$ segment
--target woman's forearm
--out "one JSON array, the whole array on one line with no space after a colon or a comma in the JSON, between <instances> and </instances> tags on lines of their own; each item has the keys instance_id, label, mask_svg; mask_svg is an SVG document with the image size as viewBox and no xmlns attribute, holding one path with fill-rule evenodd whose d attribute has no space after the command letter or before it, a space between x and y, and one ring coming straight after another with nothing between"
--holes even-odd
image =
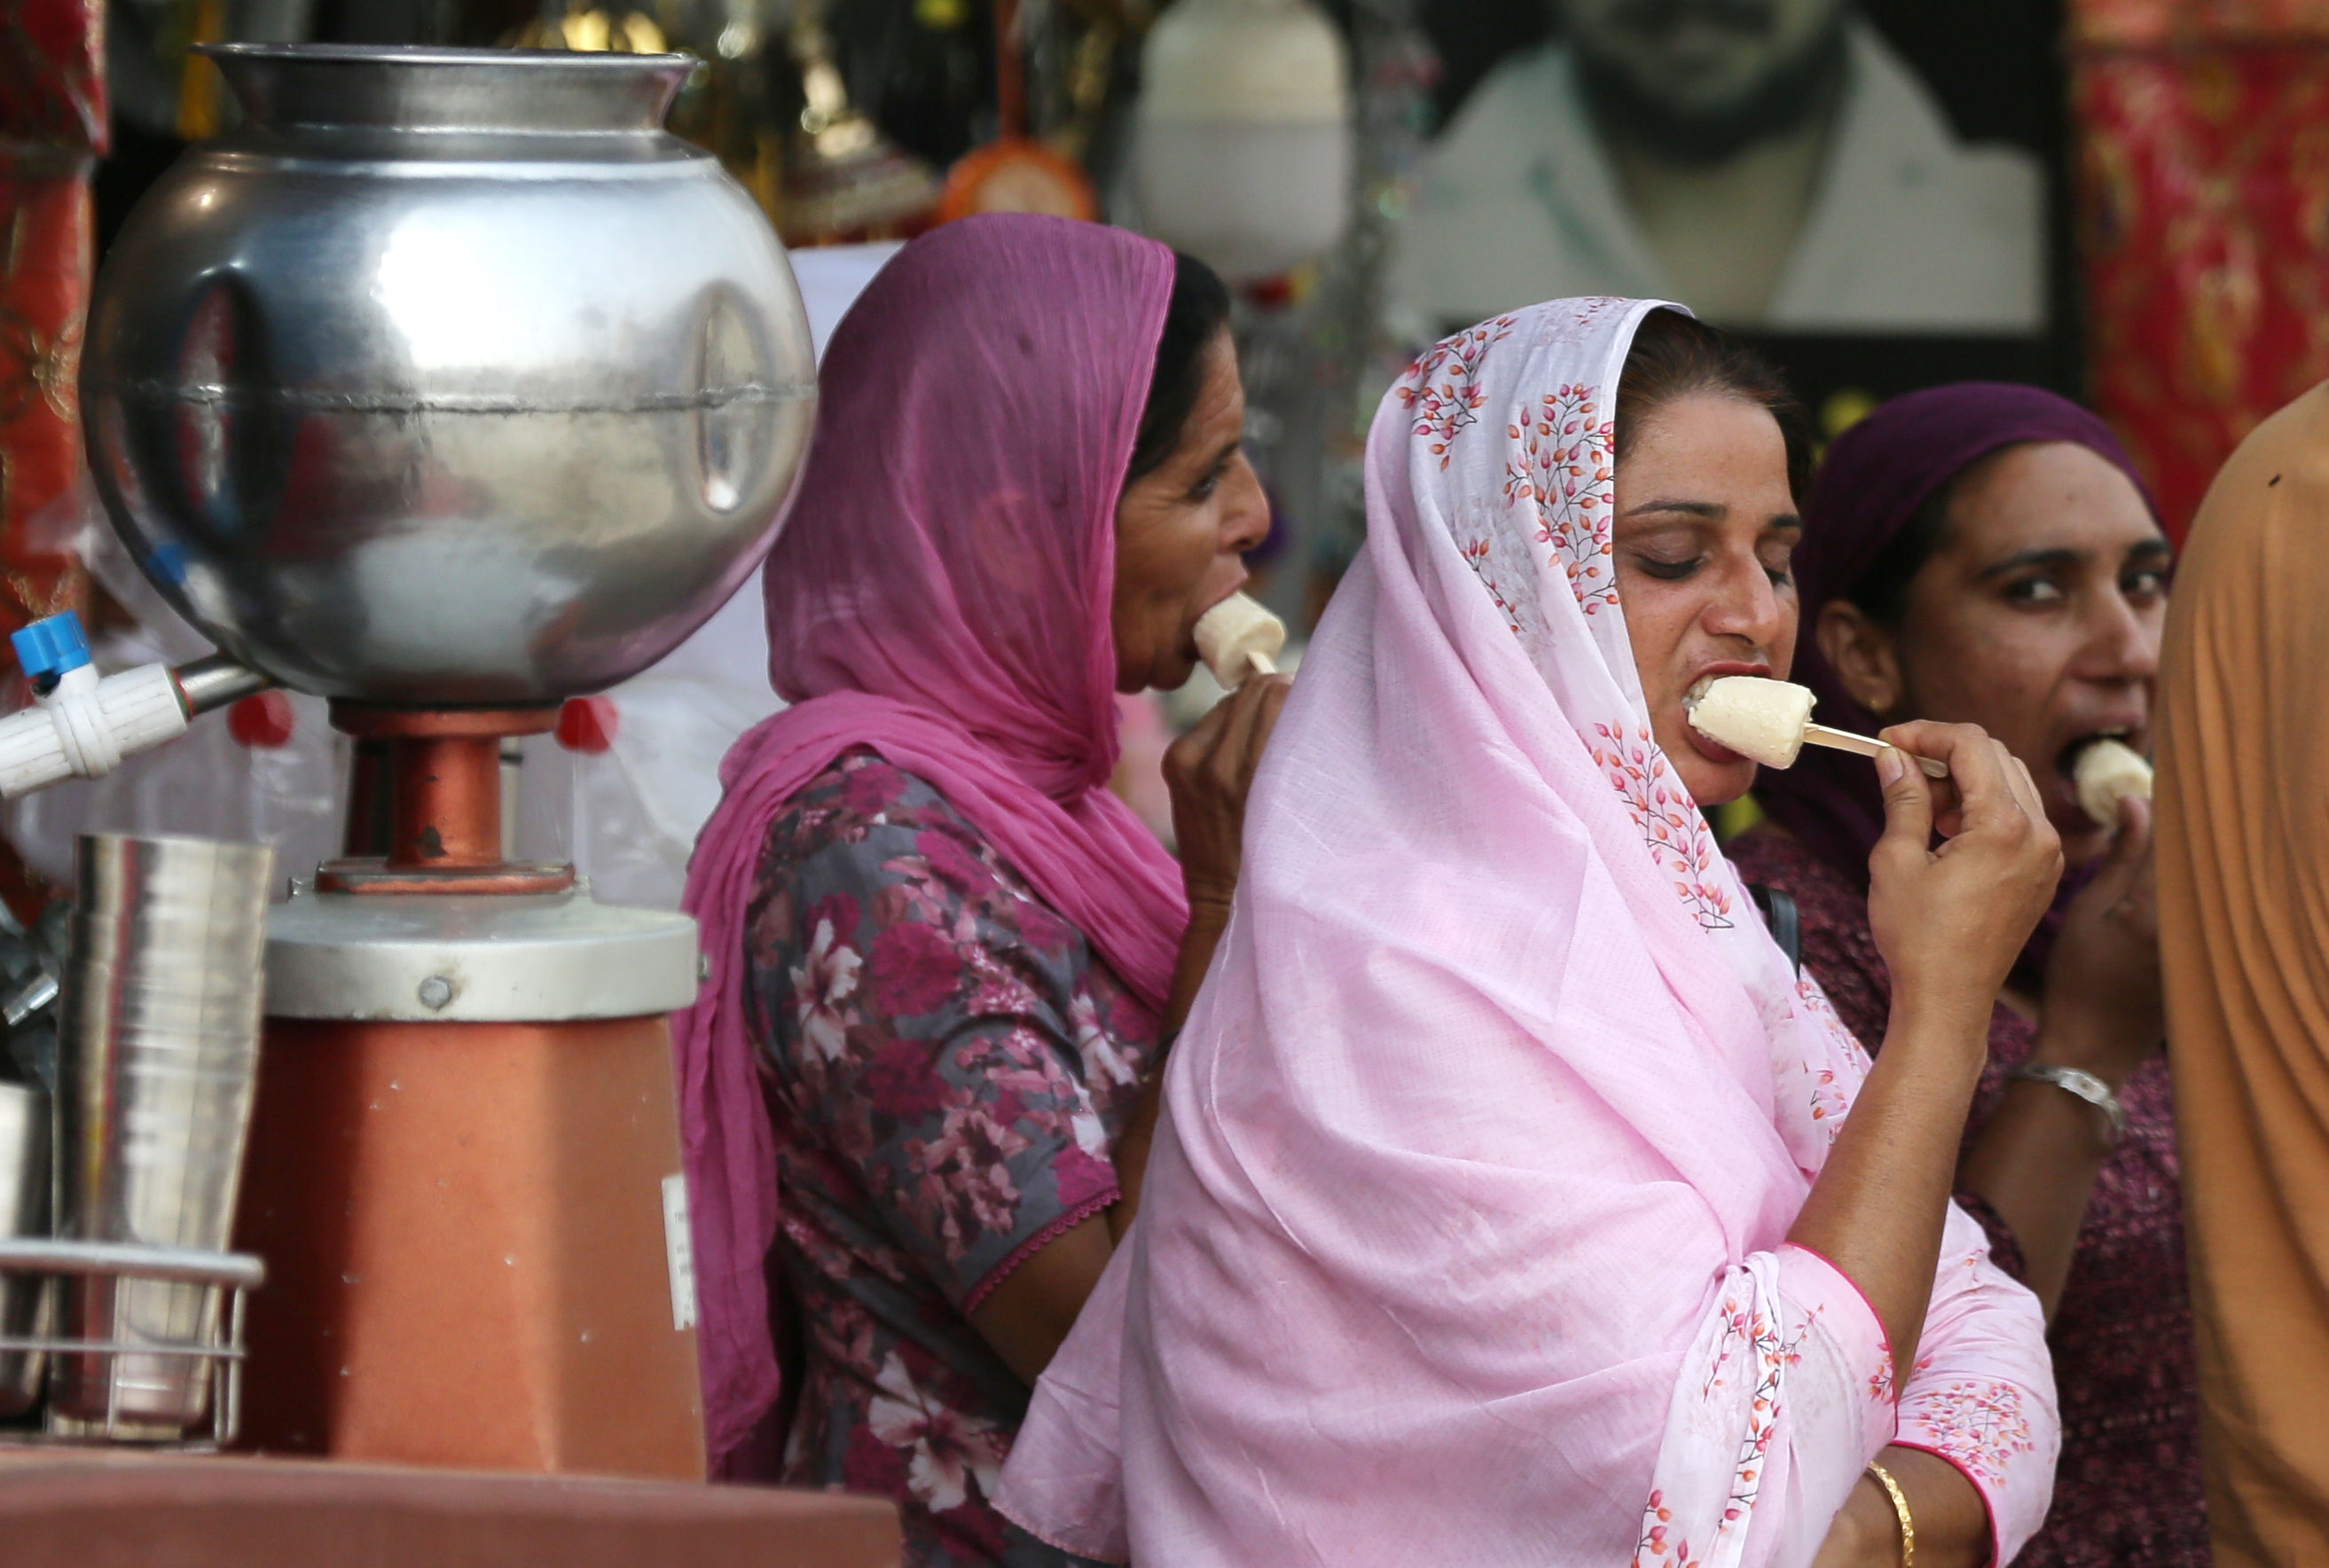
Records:
<instances>
[{"instance_id":1,"label":"woman's forearm","mask_svg":"<svg viewBox=\"0 0 2329 1568\"><path fill-rule=\"evenodd\" d=\"M1192 896L1190 919L1179 947L1172 985L1161 1021L1162 1032L1167 1038L1177 1033L1185 1020L1229 921L1230 897Z\"/></svg>"},{"instance_id":2,"label":"woman's forearm","mask_svg":"<svg viewBox=\"0 0 2329 1568\"><path fill-rule=\"evenodd\" d=\"M1136 1215L1147 1158L1160 1109L1164 1051L1160 1050L1151 1063L1142 1098L1114 1151L1121 1197L1107 1213L1110 1239L1120 1241ZM1193 897L1190 921L1179 949L1173 984L1162 1019L1160 1041L1170 1041L1185 1020L1228 921L1228 901Z\"/></svg>"},{"instance_id":3,"label":"woman's forearm","mask_svg":"<svg viewBox=\"0 0 2329 1568\"><path fill-rule=\"evenodd\" d=\"M1962 1163L1958 1185L1983 1198L2012 1231L2023 1260L2024 1280L2051 1320L2066 1284L2084 1214L2100 1168L2109 1153L2106 1122L2096 1108L2048 1082L2022 1080L2011 1082Z\"/></svg>"},{"instance_id":4,"label":"woman's forearm","mask_svg":"<svg viewBox=\"0 0 2329 1568\"><path fill-rule=\"evenodd\" d=\"M1948 1197L1955 1182L1959 1140L1983 1055L1972 1044L1985 1032L1986 1010L1957 1006L1922 1008L1896 1003L1885 1043L1787 1238L1821 1254L1856 1285L1875 1309L1892 1348L1896 1374L1903 1386L1912 1368L1934 1279Z\"/></svg>"}]
</instances>

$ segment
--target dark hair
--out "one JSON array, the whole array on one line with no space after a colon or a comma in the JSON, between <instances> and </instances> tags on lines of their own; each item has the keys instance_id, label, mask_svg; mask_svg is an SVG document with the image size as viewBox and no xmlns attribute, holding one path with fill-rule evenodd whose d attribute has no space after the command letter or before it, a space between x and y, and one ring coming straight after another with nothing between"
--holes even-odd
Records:
<instances>
[{"instance_id":1,"label":"dark hair","mask_svg":"<svg viewBox=\"0 0 2329 1568\"><path fill-rule=\"evenodd\" d=\"M1176 449L1203 385L1204 351L1228 323L1231 298L1221 279L1202 260L1175 250L1173 288L1156 351L1148 396L1137 430L1125 481L1127 485L1159 468Z\"/></svg>"},{"instance_id":2,"label":"dark hair","mask_svg":"<svg viewBox=\"0 0 2329 1568\"><path fill-rule=\"evenodd\" d=\"M1730 396L1764 408L1777 423L1784 440L1789 488L1799 504L1808 494L1815 458L1812 424L1777 367L1756 349L1730 335L1675 310L1658 309L1645 316L1636 330L1621 374L1614 416L1615 457L1622 462L1645 423L1660 406L1702 392Z\"/></svg>"}]
</instances>

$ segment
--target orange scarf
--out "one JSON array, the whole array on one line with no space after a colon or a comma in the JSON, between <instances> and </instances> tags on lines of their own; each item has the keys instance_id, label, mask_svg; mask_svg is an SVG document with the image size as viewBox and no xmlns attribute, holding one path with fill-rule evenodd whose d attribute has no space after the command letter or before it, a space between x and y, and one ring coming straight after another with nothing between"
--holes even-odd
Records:
<instances>
[{"instance_id":1,"label":"orange scarf","mask_svg":"<svg viewBox=\"0 0 2329 1568\"><path fill-rule=\"evenodd\" d=\"M2211 1524L2219 1568L2329 1561L2329 384L2308 392L2255 430L2219 475L2192 528L2172 600L2161 682L2158 862L2166 990L2188 1210Z\"/></svg>"}]
</instances>

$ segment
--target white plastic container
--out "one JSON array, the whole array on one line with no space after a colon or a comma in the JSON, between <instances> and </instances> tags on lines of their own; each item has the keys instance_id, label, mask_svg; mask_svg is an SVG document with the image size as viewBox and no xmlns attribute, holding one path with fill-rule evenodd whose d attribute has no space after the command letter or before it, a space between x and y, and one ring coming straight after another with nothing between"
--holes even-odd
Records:
<instances>
[{"instance_id":1,"label":"white plastic container","mask_svg":"<svg viewBox=\"0 0 2329 1568\"><path fill-rule=\"evenodd\" d=\"M1131 168L1133 194L1145 231L1207 261L1234 284L1273 279L1326 252L1341 235L1350 213L1353 141L1346 52L1339 33L1310 0L1180 0L1155 24L1145 45Z\"/></svg>"}]
</instances>

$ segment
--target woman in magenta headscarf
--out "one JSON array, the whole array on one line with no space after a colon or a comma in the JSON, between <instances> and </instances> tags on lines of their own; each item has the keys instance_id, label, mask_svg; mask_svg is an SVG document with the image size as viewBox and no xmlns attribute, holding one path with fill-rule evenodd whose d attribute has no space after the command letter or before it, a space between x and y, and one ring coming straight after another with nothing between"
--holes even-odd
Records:
<instances>
[{"instance_id":1,"label":"woman in magenta headscarf","mask_svg":"<svg viewBox=\"0 0 2329 1568\"><path fill-rule=\"evenodd\" d=\"M2204 1565L2211 1556L2199 1450L2199 1399L2161 984L2147 802L2129 801L2117 826L2096 824L2079 808L2070 773L2082 747L2107 733L2147 751L2165 611L2170 549L2126 453L2093 413L2035 386L1976 382L1928 389L1891 400L1843 434L1830 449L1806 506L1806 538L1796 557L1804 626L1796 677L1816 691L1821 721L1852 730L1919 718L1979 724L2019 755L2038 779L2072 873L1990 1010L1987 1059L1966 1130L1956 1200L1989 1232L1993 1258L2035 1291L2050 1311L2064 1430L2063 1455L2048 1525L2018 1561L2027 1568ZM1744 878L1790 893L1800 918L1803 958L1849 1025L1873 1040L1891 1006L1892 985L1866 920L1869 854L1882 828L1882 809L1865 768L1832 751L1807 751L1791 770L1763 774L1755 791L1773 821L1730 846Z\"/></svg>"},{"instance_id":2,"label":"woman in magenta headscarf","mask_svg":"<svg viewBox=\"0 0 2329 1568\"><path fill-rule=\"evenodd\" d=\"M1008 1526L987 1501L1034 1380L1074 1320L1135 1209L1158 1066L1220 935L1236 876L1243 795L1286 687L1256 680L1214 711L1169 757L1180 866L1106 788L1117 755L1116 693L1180 685L1194 665L1193 622L1244 581L1240 558L1268 529L1267 504L1240 449L1244 406L1220 281L1159 244L1101 226L1015 215L966 219L910 244L878 275L835 331L823 364L817 437L800 498L764 572L774 687L794 706L744 736L724 764L725 799L699 840L684 906L702 921L712 979L675 1031L699 1285L707 1435L717 1473L887 1492L902 1506L911 1568L1055 1564L1061 1554Z\"/></svg>"},{"instance_id":3,"label":"woman in magenta headscarf","mask_svg":"<svg viewBox=\"0 0 2329 1568\"><path fill-rule=\"evenodd\" d=\"M1003 1507L1064 1547L1145 1568L1973 1568L2008 1562L2043 1516L2056 1445L2052 1392L2037 1302L1989 1263L1980 1228L1947 1202L1958 1134L1980 1063L1989 997L2052 893L2060 857L2033 785L1996 743L1961 727L1906 724L1891 738L1950 765L1938 795L1898 751L1876 760L1889 818L1869 906L1902 989L1873 1069L1811 981L1793 974L1714 845L1698 808L1744 794L1756 767L1693 732L1684 705L1701 678L1787 670L1797 626L1789 566L1805 450L1771 377L1728 340L1651 301L1572 298L1519 310L1439 344L1384 399L1368 440L1366 550L1319 626L1251 799L1246 872L1220 956L1174 1051L1141 1218L1042 1382L1005 1474Z\"/></svg>"}]
</instances>

